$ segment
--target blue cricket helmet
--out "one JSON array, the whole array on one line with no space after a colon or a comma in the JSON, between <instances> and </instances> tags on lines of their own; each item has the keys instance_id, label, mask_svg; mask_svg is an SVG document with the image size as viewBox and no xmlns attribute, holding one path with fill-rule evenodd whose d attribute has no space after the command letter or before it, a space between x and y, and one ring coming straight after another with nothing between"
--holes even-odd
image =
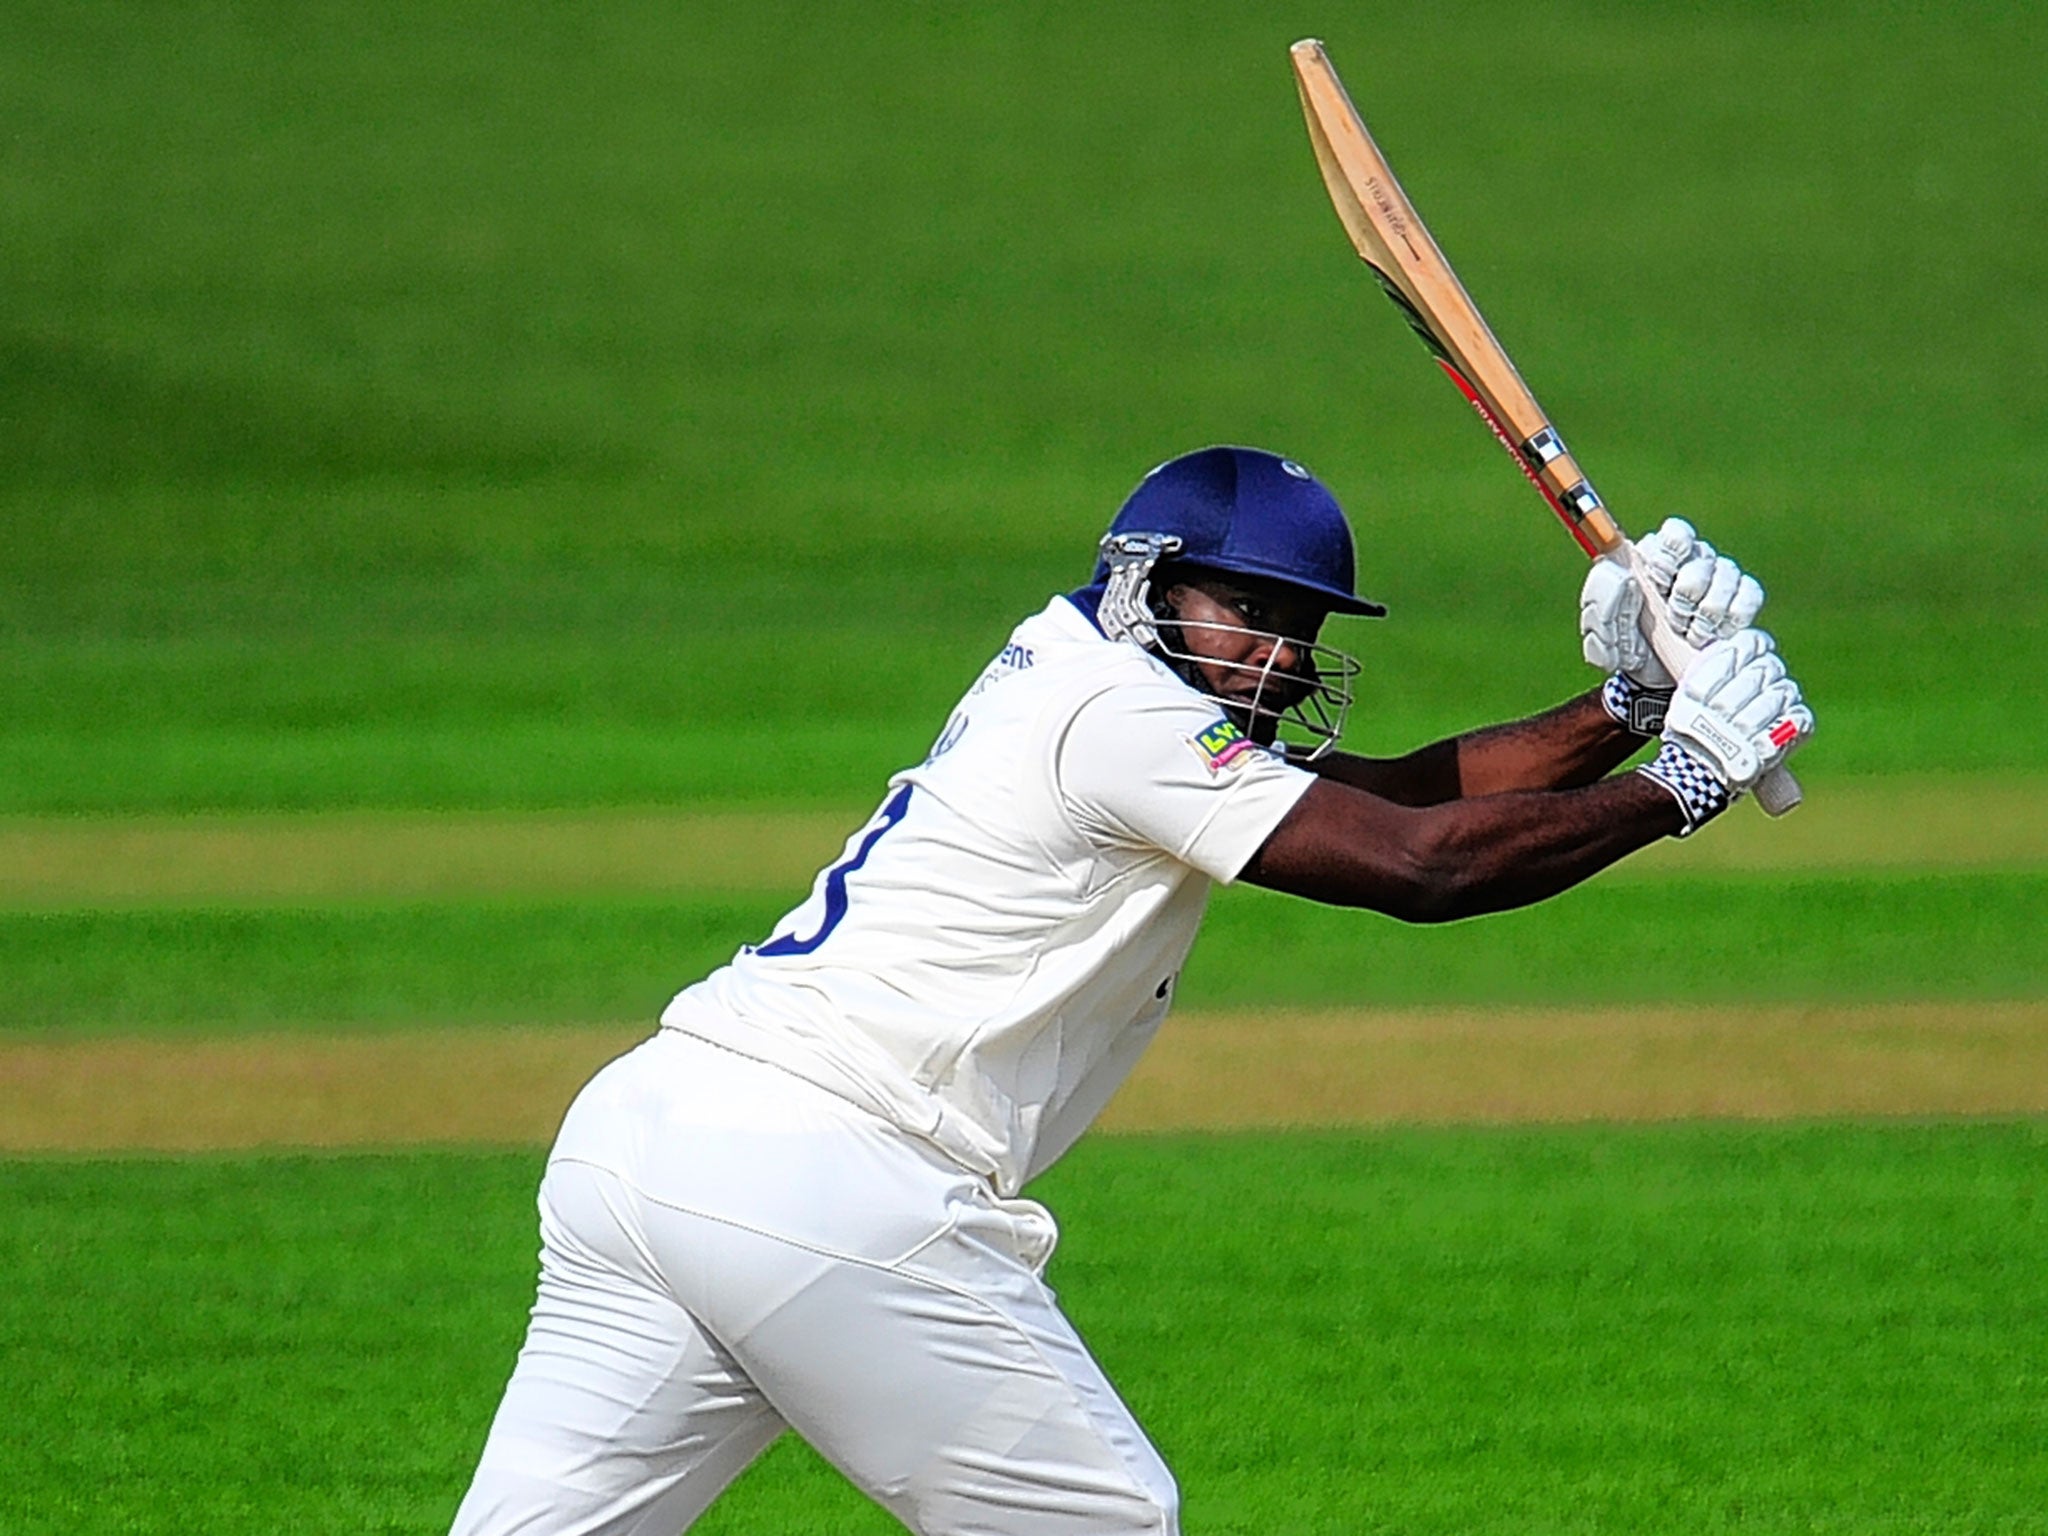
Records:
<instances>
[{"instance_id":1,"label":"blue cricket helmet","mask_svg":"<svg viewBox=\"0 0 2048 1536\"><path fill-rule=\"evenodd\" d=\"M1159 535L1180 541L1166 558L1177 564L1280 581L1324 599L1332 612L1381 617L1387 609L1356 594L1354 544L1348 524L1333 494L1300 464L1263 450L1216 445L1169 460L1148 473L1127 498L1113 520L1105 544L1120 535ZM1092 582L1100 584L1110 576L1107 554L1097 565Z\"/></svg>"}]
</instances>

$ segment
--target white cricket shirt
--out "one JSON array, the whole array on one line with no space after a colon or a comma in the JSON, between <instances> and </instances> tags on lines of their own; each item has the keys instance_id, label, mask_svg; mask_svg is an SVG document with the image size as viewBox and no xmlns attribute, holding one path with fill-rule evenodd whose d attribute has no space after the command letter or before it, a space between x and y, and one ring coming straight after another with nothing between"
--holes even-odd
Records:
<instances>
[{"instance_id":1,"label":"white cricket shirt","mask_svg":"<svg viewBox=\"0 0 2048 1536\"><path fill-rule=\"evenodd\" d=\"M1231 882L1314 779L1251 743L1207 700L1134 645L1110 640L1065 596L1023 622L960 702L925 762L892 777L885 803L769 937L672 1000L661 1023L797 1073L928 1139L1010 1195L1073 1144L1122 1082L1162 1022L1214 881Z\"/></svg>"}]
</instances>

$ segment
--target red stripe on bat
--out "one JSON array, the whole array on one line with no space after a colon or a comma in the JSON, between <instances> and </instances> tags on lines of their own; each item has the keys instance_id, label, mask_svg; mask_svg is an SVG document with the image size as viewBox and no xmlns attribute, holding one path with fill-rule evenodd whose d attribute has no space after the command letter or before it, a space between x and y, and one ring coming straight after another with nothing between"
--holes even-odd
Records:
<instances>
[{"instance_id":1,"label":"red stripe on bat","mask_svg":"<svg viewBox=\"0 0 2048 1536\"><path fill-rule=\"evenodd\" d=\"M1559 519L1589 557L1598 558L1601 552L1597 544L1586 534L1578 521L1531 466L1518 445L1478 392L1451 363L1439 357L1438 364L1486 423L1526 477L1539 491Z\"/></svg>"}]
</instances>

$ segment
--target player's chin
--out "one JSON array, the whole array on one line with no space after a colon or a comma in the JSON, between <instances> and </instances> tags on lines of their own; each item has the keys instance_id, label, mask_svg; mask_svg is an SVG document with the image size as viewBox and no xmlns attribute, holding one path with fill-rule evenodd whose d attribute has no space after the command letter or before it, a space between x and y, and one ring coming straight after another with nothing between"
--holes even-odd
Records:
<instances>
[{"instance_id":1,"label":"player's chin","mask_svg":"<svg viewBox=\"0 0 2048 1536\"><path fill-rule=\"evenodd\" d=\"M1251 740L1259 746L1271 746L1275 742L1282 717L1269 698L1255 708L1251 700L1231 697L1224 701L1224 714Z\"/></svg>"}]
</instances>

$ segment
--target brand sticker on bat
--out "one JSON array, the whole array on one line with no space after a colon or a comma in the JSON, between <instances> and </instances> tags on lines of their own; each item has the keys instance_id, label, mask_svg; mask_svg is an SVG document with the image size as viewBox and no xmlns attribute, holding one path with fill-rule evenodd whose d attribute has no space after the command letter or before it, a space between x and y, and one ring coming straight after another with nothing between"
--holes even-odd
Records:
<instances>
[{"instance_id":1,"label":"brand sticker on bat","mask_svg":"<svg viewBox=\"0 0 2048 1536\"><path fill-rule=\"evenodd\" d=\"M1407 246L1412 257L1419 260L1421 255L1410 236L1408 220L1403 216L1396 198L1392 197L1377 177L1366 177L1365 185L1384 222Z\"/></svg>"}]
</instances>

